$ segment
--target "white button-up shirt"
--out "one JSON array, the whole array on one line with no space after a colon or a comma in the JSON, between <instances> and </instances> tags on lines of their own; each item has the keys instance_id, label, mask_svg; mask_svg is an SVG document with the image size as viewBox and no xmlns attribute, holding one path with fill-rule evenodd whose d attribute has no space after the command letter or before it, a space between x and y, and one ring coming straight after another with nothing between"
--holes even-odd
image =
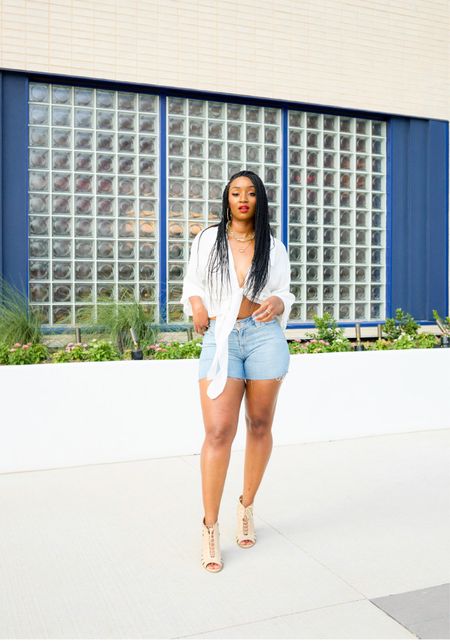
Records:
<instances>
[{"instance_id":1,"label":"white button-up shirt","mask_svg":"<svg viewBox=\"0 0 450 641\"><path fill-rule=\"evenodd\" d=\"M221 299L219 283L213 279L211 290L207 278L207 261L217 236L218 227L214 225L197 235L192 244L189 262L184 280L181 301L186 315L193 316L189 298L193 296L201 296L209 317L216 316L215 332L216 351L207 375L208 380L212 380L207 389L207 395L211 398L216 398L225 388L228 370L228 338L235 324L242 300L244 288L249 275L249 268L242 288L240 287L235 269L232 251L228 240L228 254L231 292L225 282ZM254 302L261 303L270 296L278 296L283 300L284 308L283 313L275 317L284 331L295 297L290 291L290 266L287 252L283 243L275 237L271 239L268 279L264 288Z\"/></svg>"}]
</instances>

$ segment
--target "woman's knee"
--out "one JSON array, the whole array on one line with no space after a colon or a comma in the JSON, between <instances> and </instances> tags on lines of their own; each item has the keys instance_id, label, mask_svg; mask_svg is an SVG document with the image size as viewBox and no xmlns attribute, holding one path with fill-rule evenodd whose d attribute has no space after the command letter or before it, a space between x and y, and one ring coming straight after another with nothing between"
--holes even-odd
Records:
<instances>
[{"instance_id":1,"label":"woman's knee","mask_svg":"<svg viewBox=\"0 0 450 641\"><path fill-rule=\"evenodd\" d=\"M246 418L247 430L255 436L266 436L271 433L272 421L268 417L260 415L256 415L252 416L247 415Z\"/></svg>"},{"instance_id":2,"label":"woman's knee","mask_svg":"<svg viewBox=\"0 0 450 641\"><path fill-rule=\"evenodd\" d=\"M233 426L228 424L229 425L216 425L206 428L205 440L210 446L218 448L228 446L233 442L236 432L237 426Z\"/></svg>"}]
</instances>

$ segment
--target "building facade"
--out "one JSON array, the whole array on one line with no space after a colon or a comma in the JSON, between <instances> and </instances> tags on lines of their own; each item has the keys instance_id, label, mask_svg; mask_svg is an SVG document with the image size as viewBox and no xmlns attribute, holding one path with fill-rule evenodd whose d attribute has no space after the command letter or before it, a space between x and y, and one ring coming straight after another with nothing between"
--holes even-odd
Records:
<instances>
[{"instance_id":1,"label":"building facade","mask_svg":"<svg viewBox=\"0 0 450 641\"><path fill-rule=\"evenodd\" d=\"M448 131L450 86L447 59L449 10L447 2L290 2L250 2L244 8L234 2L117 2L113 11L108 3L74 2L70 11L64 2L1 1L0 66L1 139L0 262L2 276L25 292L47 327L94 322L97 306L111 300L140 301L155 322L172 325L188 324L179 301L191 243L200 230L221 218L223 189L230 175L244 168L255 170L265 182L273 231L287 246L291 264L291 290L296 297L288 327L311 326L314 315L328 312L341 324L378 324L400 307L422 322L433 322L432 309L449 314Z\"/></svg>"}]
</instances>

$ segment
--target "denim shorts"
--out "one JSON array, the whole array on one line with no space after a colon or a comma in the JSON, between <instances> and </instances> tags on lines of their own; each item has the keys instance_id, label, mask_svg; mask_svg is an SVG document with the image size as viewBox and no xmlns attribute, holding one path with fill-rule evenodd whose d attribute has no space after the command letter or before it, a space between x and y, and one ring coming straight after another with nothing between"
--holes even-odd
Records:
<instances>
[{"instance_id":1,"label":"denim shorts","mask_svg":"<svg viewBox=\"0 0 450 641\"><path fill-rule=\"evenodd\" d=\"M282 379L288 371L290 359L290 355L287 341L277 319L265 322L257 321L250 316L243 319L237 320L228 338L228 377L250 380ZM203 337L202 349L199 362L198 379L205 378L213 359L216 345L214 333L216 320L212 319L208 328Z\"/></svg>"}]
</instances>

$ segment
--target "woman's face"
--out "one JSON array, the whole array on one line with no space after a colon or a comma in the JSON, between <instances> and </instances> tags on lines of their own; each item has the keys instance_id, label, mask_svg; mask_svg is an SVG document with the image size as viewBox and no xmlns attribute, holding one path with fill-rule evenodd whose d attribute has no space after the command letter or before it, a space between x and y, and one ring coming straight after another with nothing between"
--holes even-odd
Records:
<instances>
[{"instance_id":1,"label":"woman's face","mask_svg":"<svg viewBox=\"0 0 450 641\"><path fill-rule=\"evenodd\" d=\"M245 176L241 176L231 181L228 196L229 207L233 218L240 221L246 221L253 220L256 210L256 190L250 178Z\"/></svg>"}]
</instances>

